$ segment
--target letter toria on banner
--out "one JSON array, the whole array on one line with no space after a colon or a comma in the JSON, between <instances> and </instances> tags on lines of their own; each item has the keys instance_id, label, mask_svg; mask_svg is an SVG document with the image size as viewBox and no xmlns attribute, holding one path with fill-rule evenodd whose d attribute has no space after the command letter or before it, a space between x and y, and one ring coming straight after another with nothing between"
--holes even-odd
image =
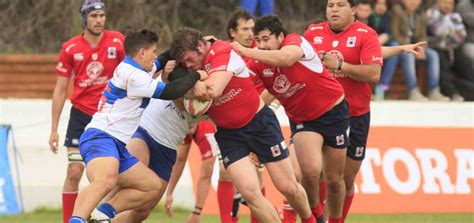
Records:
<instances>
[{"instance_id":1,"label":"letter toria on banner","mask_svg":"<svg viewBox=\"0 0 474 223\"><path fill-rule=\"evenodd\" d=\"M10 125L0 125L0 215L4 215L17 214L21 212L18 200L16 191L14 187L13 180L10 168L10 164L8 154L8 138L10 129Z\"/></svg>"}]
</instances>

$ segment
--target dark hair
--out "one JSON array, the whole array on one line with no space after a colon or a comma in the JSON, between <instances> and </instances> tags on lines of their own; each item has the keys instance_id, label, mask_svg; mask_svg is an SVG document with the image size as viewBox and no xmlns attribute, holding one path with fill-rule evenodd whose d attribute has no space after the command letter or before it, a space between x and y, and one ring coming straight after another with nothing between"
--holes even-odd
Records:
<instances>
[{"instance_id":1,"label":"dark hair","mask_svg":"<svg viewBox=\"0 0 474 223\"><path fill-rule=\"evenodd\" d=\"M356 6L360 4L364 4L369 5L372 7L371 1L369 0L358 0L356 4Z\"/></svg>"},{"instance_id":2,"label":"dark hair","mask_svg":"<svg viewBox=\"0 0 474 223\"><path fill-rule=\"evenodd\" d=\"M350 5L350 7L355 7L357 2L359 1L355 0L347 0L347 1ZM326 0L326 6L327 8L328 1L330 0Z\"/></svg>"},{"instance_id":3,"label":"dark hair","mask_svg":"<svg viewBox=\"0 0 474 223\"><path fill-rule=\"evenodd\" d=\"M142 29L138 31L131 30L127 31L125 35L124 47L126 55L131 57L135 56L138 51L142 48L148 49L151 45L156 44L154 45L158 44L159 38L156 33L148 29Z\"/></svg>"},{"instance_id":4,"label":"dark hair","mask_svg":"<svg viewBox=\"0 0 474 223\"><path fill-rule=\"evenodd\" d=\"M230 17L228 21L227 28L227 33L229 38L232 38L230 33L230 29L232 29L236 30L236 29L238 25L238 20L241 19L245 20L246 21L250 20L254 20L254 17L247 11L241 8L239 8L233 12Z\"/></svg>"},{"instance_id":5,"label":"dark hair","mask_svg":"<svg viewBox=\"0 0 474 223\"><path fill-rule=\"evenodd\" d=\"M271 33L272 34L278 35L282 32L285 36L287 35L287 31L286 30L283 26L283 24L279 17L274 15L266 15L268 16L259 17L256 22L255 25L254 30L254 34L256 35L260 32L266 29L268 29Z\"/></svg>"},{"instance_id":6,"label":"dark hair","mask_svg":"<svg viewBox=\"0 0 474 223\"><path fill-rule=\"evenodd\" d=\"M186 27L185 27L178 30L173 34L170 48L171 56L174 58L179 59L185 51L198 51L197 47L199 42L200 41L204 41L203 37L201 32L192 28Z\"/></svg>"},{"instance_id":7,"label":"dark hair","mask_svg":"<svg viewBox=\"0 0 474 223\"><path fill-rule=\"evenodd\" d=\"M386 8L387 6L387 11L390 11L393 4L391 0L385 0ZM372 8L375 8L376 3L380 0L371 0L371 4Z\"/></svg>"}]
</instances>

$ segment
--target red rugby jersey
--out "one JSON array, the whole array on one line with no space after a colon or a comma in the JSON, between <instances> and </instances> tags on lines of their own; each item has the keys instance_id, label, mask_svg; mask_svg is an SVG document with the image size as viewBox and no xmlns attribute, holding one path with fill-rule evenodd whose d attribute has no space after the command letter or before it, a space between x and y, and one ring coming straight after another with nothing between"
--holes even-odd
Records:
<instances>
[{"instance_id":1,"label":"red rugby jersey","mask_svg":"<svg viewBox=\"0 0 474 223\"><path fill-rule=\"evenodd\" d=\"M339 83L333 78L323 66L316 52L307 40L298 34L293 33L286 36L282 43L282 47L290 45L297 45L303 50L304 56L290 67L277 67L269 65L256 61L251 68L260 78L268 91L277 98L284 107L288 117L292 121L298 124L304 122L313 120L318 118L328 111L343 94L343 89Z\"/></svg>"},{"instance_id":2,"label":"red rugby jersey","mask_svg":"<svg viewBox=\"0 0 474 223\"><path fill-rule=\"evenodd\" d=\"M218 40L213 43L204 61L203 67L211 77L217 71L226 71L232 73L233 76L225 88L221 96L214 98L213 103L208 112L209 115L217 126L226 129L234 129L243 127L251 121L255 115L258 109L260 101L259 95L254 86L252 81L249 77L249 71L242 57L235 51L230 43L225 42Z\"/></svg>"},{"instance_id":3,"label":"red rugby jersey","mask_svg":"<svg viewBox=\"0 0 474 223\"><path fill-rule=\"evenodd\" d=\"M108 81L112 76L117 65L123 60L125 55L123 45L124 37L121 33L113 31L104 31L103 36L97 46L93 47L87 41L82 34L74 37L63 44L58 63L56 67L56 75L70 78L74 74L74 87L71 99L72 105L79 110L89 115L93 115L97 110L97 106L101 96L102 92Z\"/></svg>"},{"instance_id":4,"label":"red rugby jersey","mask_svg":"<svg viewBox=\"0 0 474 223\"><path fill-rule=\"evenodd\" d=\"M383 58L377 34L373 29L361 22L356 21L348 28L340 33L334 33L330 28L327 22L310 25L303 36L310 42L320 55L324 52L328 53L335 54L346 62L354 65L361 64L383 64ZM342 85L344 89L347 101L349 105L350 116L360 116L370 111L370 100L372 91L372 87L371 83L358 81L351 78L339 71L330 69L329 71Z\"/></svg>"}]
</instances>

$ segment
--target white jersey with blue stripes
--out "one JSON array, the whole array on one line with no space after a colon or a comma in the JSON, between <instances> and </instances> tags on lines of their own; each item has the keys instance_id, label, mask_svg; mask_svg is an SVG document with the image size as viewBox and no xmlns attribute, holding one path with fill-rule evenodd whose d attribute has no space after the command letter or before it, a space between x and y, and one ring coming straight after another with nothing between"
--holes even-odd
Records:
<instances>
[{"instance_id":1,"label":"white jersey with blue stripes","mask_svg":"<svg viewBox=\"0 0 474 223\"><path fill-rule=\"evenodd\" d=\"M151 137L157 142L169 148L176 150L179 144L183 141L191 126L193 119L189 113L179 110L172 101L168 101L159 99L151 99L150 103L145 110L142 117L139 125L146 130Z\"/></svg>"},{"instance_id":2,"label":"white jersey with blue stripes","mask_svg":"<svg viewBox=\"0 0 474 223\"><path fill-rule=\"evenodd\" d=\"M166 84L158 80L153 80L151 72L147 73L142 67L131 58L127 56L117 67L112 78L108 83L104 90L98 106L98 111L94 114L91 122L86 127L86 129L93 128L99 129L111 135L126 144L137 128L143 111L149 102L150 98L158 98L164 90Z\"/></svg>"}]
</instances>

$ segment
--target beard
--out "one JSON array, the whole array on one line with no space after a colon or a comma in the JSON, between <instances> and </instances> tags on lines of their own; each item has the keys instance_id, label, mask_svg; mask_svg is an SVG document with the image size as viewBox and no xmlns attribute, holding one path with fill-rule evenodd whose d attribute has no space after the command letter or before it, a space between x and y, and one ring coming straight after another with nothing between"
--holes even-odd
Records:
<instances>
[{"instance_id":1,"label":"beard","mask_svg":"<svg viewBox=\"0 0 474 223\"><path fill-rule=\"evenodd\" d=\"M86 27L86 30L91 34L95 36L100 36L101 35L103 31L102 30L97 32L92 29L88 27Z\"/></svg>"}]
</instances>

